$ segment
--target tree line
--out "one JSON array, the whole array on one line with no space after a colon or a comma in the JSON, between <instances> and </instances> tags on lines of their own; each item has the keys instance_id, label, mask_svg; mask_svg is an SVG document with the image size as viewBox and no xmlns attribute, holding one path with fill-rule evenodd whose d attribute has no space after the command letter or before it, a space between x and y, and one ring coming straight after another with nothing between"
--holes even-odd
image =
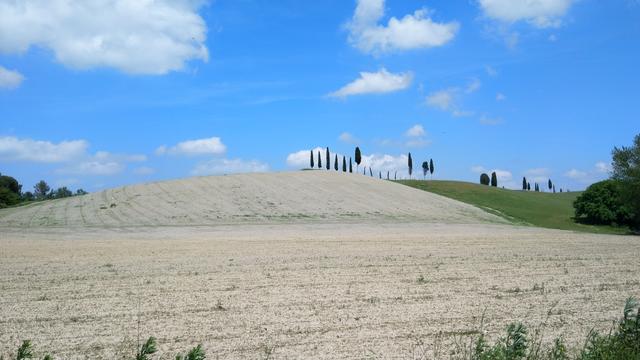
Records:
<instances>
[{"instance_id":1,"label":"tree line","mask_svg":"<svg viewBox=\"0 0 640 360\"><path fill-rule=\"evenodd\" d=\"M32 191L22 192L22 185L13 177L0 174L0 208L17 205L21 203L33 201L40 201L50 199L55 199L68 197L87 194L87 192L82 189L78 189L74 192L65 186L53 189L43 180L41 180L35 184Z\"/></svg>"},{"instance_id":2,"label":"tree line","mask_svg":"<svg viewBox=\"0 0 640 360\"><path fill-rule=\"evenodd\" d=\"M322 160L323 158L320 150L317 151L317 156L311 149L309 156L309 164L311 169L322 169L331 170L331 153L329 147L326 147L324 157L325 161L324 166ZM353 173L353 158L355 158L356 167L356 171L359 172L359 167L362 162L362 153L360 148L356 145L354 152L354 157L349 157L348 166L347 163L346 156L342 155L342 172L346 172ZM427 174L431 174L432 178L435 169L433 159L422 162L423 176L426 181ZM411 178L413 171L413 161L411 153L409 151L407 164L409 177ZM338 172L340 168L338 155L334 154L333 169ZM374 177L374 172L371 166L368 168L369 172L369 176ZM391 180L391 174L389 170L386 171L386 180ZM363 175L367 175L367 167L363 165ZM382 171L378 171L378 176L381 180L383 176ZM397 180L397 169L394 173L394 180Z\"/></svg>"},{"instance_id":3,"label":"tree line","mask_svg":"<svg viewBox=\"0 0 640 360\"><path fill-rule=\"evenodd\" d=\"M483 185L495 187L498 187L498 178L495 171L491 173L491 177L485 173L480 174L480 184ZM522 191L531 191L531 184L526 177L523 177L522 184ZM548 178L547 185L549 192L556 193L556 187L552 180ZM542 191L540 186L538 183L534 183L533 191L538 192ZM562 187L558 191L563 192Z\"/></svg>"}]
</instances>

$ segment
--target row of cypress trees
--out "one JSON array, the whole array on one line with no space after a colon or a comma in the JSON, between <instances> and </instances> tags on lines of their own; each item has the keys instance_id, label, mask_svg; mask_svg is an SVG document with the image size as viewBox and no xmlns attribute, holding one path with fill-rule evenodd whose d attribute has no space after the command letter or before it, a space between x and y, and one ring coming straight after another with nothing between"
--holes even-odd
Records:
<instances>
[{"instance_id":1,"label":"row of cypress trees","mask_svg":"<svg viewBox=\"0 0 640 360\"><path fill-rule=\"evenodd\" d=\"M323 166L321 152L317 151L317 159L314 155L313 150L310 150L310 168L312 169L317 168L322 170ZM422 162L423 175L425 179L427 174L429 173L433 175L435 169L433 159ZM349 158L348 167L347 165L346 156L342 156L342 171L345 172L353 173L353 161L351 157ZM362 160L362 154L360 148L356 147L354 153L355 161L358 170ZM326 170L330 170L331 168L330 162L331 154L328 146L325 152L325 166ZM413 161L411 153L408 153L408 173L411 178L413 171ZM337 153L334 156L334 170L339 172L339 161ZM369 175L373 177L373 171L371 167L369 167ZM390 180L390 171L387 171L387 180ZM394 172L394 180L397 180L397 171ZM366 166L363 169L363 175L366 175ZM379 170L379 178L382 179L382 172Z\"/></svg>"}]
</instances>

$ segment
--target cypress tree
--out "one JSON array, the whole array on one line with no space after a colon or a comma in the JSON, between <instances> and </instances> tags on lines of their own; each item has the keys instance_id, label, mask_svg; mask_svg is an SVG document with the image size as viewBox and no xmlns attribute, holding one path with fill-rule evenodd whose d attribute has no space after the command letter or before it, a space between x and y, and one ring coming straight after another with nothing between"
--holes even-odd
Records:
<instances>
[{"instance_id":1,"label":"cypress tree","mask_svg":"<svg viewBox=\"0 0 640 360\"><path fill-rule=\"evenodd\" d=\"M390 180L390 173L391 172L387 171L387 180Z\"/></svg>"},{"instance_id":2,"label":"cypress tree","mask_svg":"<svg viewBox=\"0 0 640 360\"><path fill-rule=\"evenodd\" d=\"M352 159L350 156L349 165L349 173L350 173L354 172L352 170Z\"/></svg>"},{"instance_id":3,"label":"cypress tree","mask_svg":"<svg viewBox=\"0 0 640 360\"><path fill-rule=\"evenodd\" d=\"M553 186L552 182L549 178L548 182L548 186L549 190L552 190Z\"/></svg>"},{"instance_id":4,"label":"cypress tree","mask_svg":"<svg viewBox=\"0 0 640 360\"><path fill-rule=\"evenodd\" d=\"M397 180L397 171L395 171L394 174L394 181Z\"/></svg>"},{"instance_id":5,"label":"cypress tree","mask_svg":"<svg viewBox=\"0 0 640 360\"><path fill-rule=\"evenodd\" d=\"M359 166L361 163L362 158L361 157L361 151L359 147L356 147L355 150L355 161L357 165L357 168L359 168Z\"/></svg>"},{"instance_id":6,"label":"cypress tree","mask_svg":"<svg viewBox=\"0 0 640 360\"><path fill-rule=\"evenodd\" d=\"M556 189L555 184L553 184L553 188L552 189L553 193L556 193Z\"/></svg>"},{"instance_id":7,"label":"cypress tree","mask_svg":"<svg viewBox=\"0 0 640 360\"><path fill-rule=\"evenodd\" d=\"M408 154L408 171L410 178L411 178L413 166L412 157L410 151Z\"/></svg>"},{"instance_id":8,"label":"cypress tree","mask_svg":"<svg viewBox=\"0 0 640 360\"><path fill-rule=\"evenodd\" d=\"M317 159L318 164L318 168L321 169L322 167L322 160L320 151L318 149Z\"/></svg>"},{"instance_id":9,"label":"cypress tree","mask_svg":"<svg viewBox=\"0 0 640 360\"><path fill-rule=\"evenodd\" d=\"M480 184L483 185L487 185L487 187L490 183L490 179L489 177L486 173L482 173L480 177Z\"/></svg>"},{"instance_id":10,"label":"cypress tree","mask_svg":"<svg viewBox=\"0 0 640 360\"><path fill-rule=\"evenodd\" d=\"M314 161L314 157L312 149L310 152L310 167L312 170L315 166Z\"/></svg>"},{"instance_id":11,"label":"cypress tree","mask_svg":"<svg viewBox=\"0 0 640 360\"><path fill-rule=\"evenodd\" d=\"M429 163L426 161L425 160L422 164L423 174L424 179L426 180L426 175L429 171Z\"/></svg>"},{"instance_id":12,"label":"cypress tree","mask_svg":"<svg viewBox=\"0 0 640 360\"><path fill-rule=\"evenodd\" d=\"M345 172L347 171L346 158L347 157L343 156L342 163L343 167L342 165L342 171Z\"/></svg>"},{"instance_id":13,"label":"cypress tree","mask_svg":"<svg viewBox=\"0 0 640 360\"><path fill-rule=\"evenodd\" d=\"M370 166L369 170L370 176L373 177L372 169Z\"/></svg>"},{"instance_id":14,"label":"cypress tree","mask_svg":"<svg viewBox=\"0 0 640 360\"><path fill-rule=\"evenodd\" d=\"M530 183L528 181L527 184L527 191L531 191Z\"/></svg>"},{"instance_id":15,"label":"cypress tree","mask_svg":"<svg viewBox=\"0 0 640 360\"><path fill-rule=\"evenodd\" d=\"M329 170L330 170L330 152L328 146L326 149L326 169Z\"/></svg>"},{"instance_id":16,"label":"cypress tree","mask_svg":"<svg viewBox=\"0 0 640 360\"><path fill-rule=\"evenodd\" d=\"M431 179L434 172L434 164L432 159L430 159L429 171L430 171L431 177Z\"/></svg>"},{"instance_id":17,"label":"cypress tree","mask_svg":"<svg viewBox=\"0 0 640 360\"><path fill-rule=\"evenodd\" d=\"M527 184L526 177L523 177L522 184L522 190L527 190Z\"/></svg>"},{"instance_id":18,"label":"cypress tree","mask_svg":"<svg viewBox=\"0 0 640 360\"><path fill-rule=\"evenodd\" d=\"M492 187L496 187L498 186L498 182L496 173L494 170L491 175L491 185Z\"/></svg>"},{"instance_id":19,"label":"cypress tree","mask_svg":"<svg viewBox=\"0 0 640 360\"><path fill-rule=\"evenodd\" d=\"M380 170L379 173L379 179L382 179L382 175Z\"/></svg>"},{"instance_id":20,"label":"cypress tree","mask_svg":"<svg viewBox=\"0 0 640 360\"><path fill-rule=\"evenodd\" d=\"M334 167L335 171L338 171L339 168L338 163L338 159L337 154L335 154L334 163Z\"/></svg>"},{"instance_id":21,"label":"cypress tree","mask_svg":"<svg viewBox=\"0 0 640 360\"><path fill-rule=\"evenodd\" d=\"M366 175L366 166L363 166L363 175Z\"/></svg>"}]
</instances>

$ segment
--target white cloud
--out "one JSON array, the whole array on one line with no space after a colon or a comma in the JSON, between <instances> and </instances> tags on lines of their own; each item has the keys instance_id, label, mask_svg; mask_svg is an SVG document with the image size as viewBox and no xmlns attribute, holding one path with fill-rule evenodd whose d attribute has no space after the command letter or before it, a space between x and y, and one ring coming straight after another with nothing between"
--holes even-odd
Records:
<instances>
[{"instance_id":1,"label":"white cloud","mask_svg":"<svg viewBox=\"0 0 640 360\"><path fill-rule=\"evenodd\" d=\"M497 93L496 96L496 101L502 101L506 100L506 96L502 93Z\"/></svg>"},{"instance_id":2,"label":"white cloud","mask_svg":"<svg viewBox=\"0 0 640 360\"><path fill-rule=\"evenodd\" d=\"M5 89L14 89L20 86L24 79L24 77L20 72L10 70L0 66L0 89L4 88Z\"/></svg>"},{"instance_id":3,"label":"white cloud","mask_svg":"<svg viewBox=\"0 0 640 360\"><path fill-rule=\"evenodd\" d=\"M371 154L371 155L362 155L362 165L372 169L375 173L381 171L385 173L390 170L392 176L395 171L398 171L398 174L404 175L408 174L408 156L405 154L398 155L396 156L388 154ZM417 159L413 158L414 164L414 170L418 168Z\"/></svg>"},{"instance_id":4,"label":"white cloud","mask_svg":"<svg viewBox=\"0 0 640 360\"><path fill-rule=\"evenodd\" d=\"M480 124L490 126L494 126L499 125L503 123L503 120L500 118L494 118L484 115L482 116L481 116L479 120Z\"/></svg>"},{"instance_id":5,"label":"white cloud","mask_svg":"<svg viewBox=\"0 0 640 360\"><path fill-rule=\"evenodd\" d=\"M589 182L588 178L589 176L590 175L586 172L575 169L571 169L565 173L565 176L574 180L575 180L582 182Z\"/></svg>"},{"instance_id":6,"label":"white cloud","mask_svg":"<svg viewBox=\"0 0 640 360\"><path fill-rule=\"evenodd\" d=\"M30 139L21 139L14 137L6 136L0 138L0 161L24 161L46 163L57 163L71 161L79 158L85 155L89 144L84 140L63 141L58 143L54 143L47 141L42 141Z\"/></svg>"},{"instance_id":7,"label":"white cloud","mask_svg":"<svg viewBox=\"0 0 640 360\"><path fill-rule=\"evenodd\" d=\"M556 27L561 24L561 19L568 11L572 4L578 0L478 0L479 4L485 15L490 18L509 23L521 21L526 21L539 28Z\"/></svg>"},{"instance_id":8,"label":"white cloud","mask_svg":"<svg viewBox=\"0 0 640 360\"><path fill-rule=\"evenodd\" d=\"M195 59L208 61L208 51L205 45L207 27L197 12L204 2L197 0L177 0L134 1L114 0L87 1L50 0L0 0L0 53L23 53L33 46L50 49L59 63L75 69L86 69L100 67L108 67L135 74L160 74L183 69L187 61Z\"/></svg>"},{"instance_id":9,"label":"white cloud","mask_svg":"<svg viewBox=\"0 0 640 360\"><path fill-rule=\"evenodd\" d=\"M453 107L454 103L455 89L451 88L450 89L446 89L430 93L427 97L426 100L427 105L439 109L443 111L448 111Z\"/></svg>"},{"instance_id":10,"label":"white cloud","mask_svg":"<svg viewBox=\"0 0 640 360\"><path fill-rule=\"evenodd\" d=\"M596 171L599 173L605 173L607 174L611 172L612 170L612 169L611 165L601 161L602 162L597 162L595 165Z\"/></svg>"},{"instance_id":11,"label":"white cloud","mask_svg":"<svg viewBox=\"0 0 640 360\"><path fill-rule=\"evenodd\" d=\"M476 92L481 87L481 83L479 79L475 78L471 80L471 81L467 86L465 90L465 91L467 94Z\"/></svg>"},{"instance_id":12,"label":"white cloud","mask_svg":"<svg viewBox=\"0 0 640 360\"><path fill-rule=\"evenodd\" d=\"M106 176L112 176L121 173L125 168L125 164L117 161L107 160L99 160L95 159L93 160L83 161L58 170L57 173L64 174L83 175Z\"/></svg>"},{"instance_id":13,"label":"white cloud","mask_svg":"<svg viewBox=\"0 0 640 360\"><path fill-rule=\"evenodd\" d=\"M163 155L167 154L172 155L197 156L202 155L220 155L226 153L226 147L222 142L220 137L213 137L209 138L199 139L183 141L171 147L161 146L156 149L156 155Z\"/></svg>"},{"instance_id":14,"label":"white cloud","mask_svg":"<svg viewBox=\"0 0 640 360\"><path fill-rule=\"evenodd\" d=\"M418 124L416 124L410 128L406 131L405 135L409 137L420 137L425 135L425 131L422 125Z\"/></svg>"},{"instance_id":15,"label":"white cloud","mask_svg":"<svg viewBox=\"0 0 640 360\"><path fill-rule=\"evenodd\" d=\"M349 41L353 46L366 53L378 53L408 50L441 46L453 40L459 28L458 22L440 23L434 22L430 17L430 12L426 9L420 9L411 14L405 15L401 20L391 16L386 26L378 24L384 14L384 0L357 0L356 10L351 21L347 26L350 32Z\"/></svg>"},{"instance_id":16,"label":"white cloud","mask_svg":"<svg viewBox=\"0 0 640 360\"><path fill-rule=\"evenodd\" d=\"M353 95L370 94L378 94L394 92L408 88L411 84L413 77L412 73L401 73L395 74L389 72L383 68L376 73L368 72L361 72L359 78L330 94L331 97L342 97L342 98Z\"/></svg>"},{"instance_id":17,"label":"white cloud","mask_svg":"<svg viewBox=\"0 0 640 360\"><path fill-rule=\"evenodd\" d=\"M225 174L236 173L265 172L269 170L268 164L253 160L246 161L241 159L215 159L197 164L195 168L191 172L192 175L199 176Z\"/></svg>"},{"instance_id":18,"label":"white cloud","mask_svg":"<svg viewBox=\"0 0 640 360\"><path fill-rule=\"evenodd\" d=\"M403 145L409 148L420 148L425 147L431 145L432 141L421 137L417 138L413 138L408 140Z\"/></svg>"},{"instance_id":19,"label":"white cloud","mask_svg":"<svg viewBox=\"0 0 640 360\"><path fill-rule=\"evenodd\" d=\"M338 139L342 142L350 144L353 144L358 142L358 139L356 138L351 134L347 132L344 132L339 135Z\"/></svg>"},{"instance_id":20,"label":"white cloud","mask_svg":"<svg viewBox=\"0 0 640 360\"><path fill-rule=\"evenodd\" d=\"M292 153L288 155L286 161L287 165L291 167L306 168L310 166L310 150L302 150ZM320 152L322 160L325 161L325 148L316 147L312 151L314 155L314 164L317 168L317 153Z\"/></svg>"},{"instance_id":21,"label":"white cloud","mask_svg":"<svg viewBox=\"0 0 640 360\"><path fill-rule=\"evenodd\" d=\"M550 177L551 173L550 169L546 168L532 168L534 169L529 169L525 171L525 176L528 180L532 180L534 182L542 183L547 182Z\"/></svg>"}]
</instances>

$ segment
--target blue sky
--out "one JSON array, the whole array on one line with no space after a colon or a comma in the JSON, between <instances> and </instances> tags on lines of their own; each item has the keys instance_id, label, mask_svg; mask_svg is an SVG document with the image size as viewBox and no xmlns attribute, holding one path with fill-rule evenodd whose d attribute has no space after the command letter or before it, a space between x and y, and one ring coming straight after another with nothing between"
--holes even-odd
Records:
<instances>
[{"instance_id":1,"label":"blue sky","mask_svg":"<svg viewBox=\"0 0 640 360\"><path fill-rule=\"evenodd\" d=\"M640 130L640 2L633 0L519 0L420 1L380 0L275 1L259 0L210 1L182 0L76 2L28 0L19 2L0 0L0 173L14 175L28 191L37 180L44 179L53 185L92 190L133 183L200 175L252 171L279 171L305 167L310 149L327 146L341 154L351 155L358 144L374 170L406 172L406 153L411 152L416 164L433 157L436 167L434 178L477 181L480 172L497 170L501 185L518 188L523 176L543 182L550 177L559 187L577 190L607 176L612 146L627 145Z\"/></svg>"}]
</instances>

